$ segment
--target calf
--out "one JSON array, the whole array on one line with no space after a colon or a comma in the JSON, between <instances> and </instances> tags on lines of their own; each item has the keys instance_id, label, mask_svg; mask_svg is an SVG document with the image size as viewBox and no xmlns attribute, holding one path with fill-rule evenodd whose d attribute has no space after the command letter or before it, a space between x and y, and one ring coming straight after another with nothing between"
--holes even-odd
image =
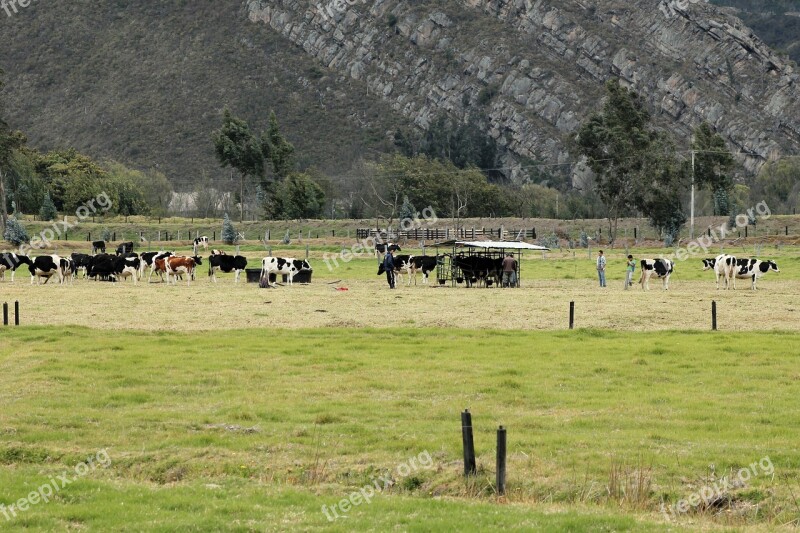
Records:
<instances>
[{"instance_id":1,"label":"calf","mask_svg":"<svg viewBox=\"0 0 800 533\"><path fill-rule=\"evenodd\" d=\"M247 259L244 257L239 255L231 256L223 254L213 254L208 258L209 264L209 275L214 283L217 282L215 274L218 269L226 273L235 272L235 283L238 283L241 272L247 268Z\"/></svg>"},{"instance_id":2,"label":"calf","mask_svg":"<svg viewBox=\"0 0 800 533\"><path fill-rule=\"evenodd\" d=\"M441 256L411 256L409 260L408 271L409 276L408 285L411 285L411 277L413 276L415 286L418 279L416 275L418 271L421 271L423 275L423 284L427 284L429 273L437 268L440 261Z\"/></svg>"},{"instance_id":3,"label":"calf","mask_svg":"<svg viewBox=\"0 0 800 533\"><path fill-rule=\"evenodd\" d=\"M639 281L642 285L642 290L649 290L649 278L654 275L658 278L662 278L664 289L668 291L669 279L674 269L674 264L671 260L659 258L660 259L641 259L641 276Z\"/></svg>"},{"instance_id":4,"label":"calf","mask_svg":"<svg viewBox=\"0 0 800 533\"><path fill-rule=\"evenodd\" d=\"M92 244L92 255L94 255L99 251L102 253L106 253L106 244L104 240L101 240L97 241L93 241Z\"/></svg>"},{"instance_id":5,"label":"calf","mask_svg":"<svg viewBox=\"0 0 800 533\"><path fill-rule=\"evenodd\" d=\"M736 289L735 280L736 280L737 260L734 256L726 254L722 254L713 259L703 259L703 270L714 269L716 280L716 286L718 290L720 277L723 277L725 284L725 290L729 289L732 283L734 291Z\"/></svg>"},{"instance_id":6,"label":"calf","mask_svg":"<svg viewBox=\"0 0 800 533\"><path fill-rule=\"evenodd\" d=\"M775 262L769 260L745 259L737 259L737 266L736 277L742 279L751 279L751 289L756 291L756 281L770 271L780 272Z\"/></svg>"},{"instance_id":7,"label":"calf","mask_svg":"<svg viewBox=\"0 0 800 533\"><path fill-rule=\"evenodd\" d=\"M68 265L59 255L40 256L33 259L28 268L31 275L31 285L36 279L36 285L40 284L41 278L45 278L45 285L54 274L58 277L60 285L64 283L65 271Z\"/></svg>"},{"instance_id":8,"label":"calf","mask_svg":"<svg viewBox=\"0 0 800 533\"><path fill-rule=\"evenodd\" d=\"M131 253L133 250L134 244L131 240L127 242L122 242L116 249L116 255L123 255Z\"/></svg>"},{"instance_id":9,"label":"calf","mask_svg":"<svg viewBox=\"0 0 800 533\"><path fill-rule=\"evenodd\" d=\"M13 284L16 269L20 267L23 264L31 265L31 260L27 256L14 254L16 253L7 252L0 254L0 280L4 280L6 270L11 270L11 281Z\"/></svg>"},{"instance_id":10,"label":"calf","mask_svg":"<svg viewBox=\"0 0 800 533\"><path fill-rule=\"evenodd\" d=\"M201 257L197 256L190 257L180 256L172 256L164 259L167 275L167 283L171 281L172 275L176 279L171 283L176 284L178 275L186 274L187 278L187 286L189 286L194 273L195 267L202 264Z\"/></svg>"},{"instance_id":11,"label":"calf","mask_svg":"<svg viewBox=\"0 0 800 533\"><path fill-rule=\"evenodd\" d=\"M309 263L304 260L297 260L293 258L287 258L267 257L262 259L262 269L261 276L263 280L265 277L269 285L269 275L273 273L277 275L286 275L288 280L288 284L291 285L294 277L300 270L311 270Z\"/></svg>"}]
</instances>

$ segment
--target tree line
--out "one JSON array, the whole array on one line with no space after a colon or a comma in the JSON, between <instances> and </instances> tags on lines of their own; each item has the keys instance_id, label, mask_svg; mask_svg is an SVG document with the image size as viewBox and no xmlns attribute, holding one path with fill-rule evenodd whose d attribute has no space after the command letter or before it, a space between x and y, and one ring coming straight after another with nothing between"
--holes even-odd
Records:
<instances>
[{"instance_id":1,"label":"tree line","mask_svg":"<svg viewBox=\"0 0 800 533\"><path fill-rule=\"evenodd\" d=\"M752 201L766 201L774 212L790 212L796 207L800 186L800 159L788 158L766 164L760 174L746 183L734 181L735 162L723 139L707 124L700 124L693 133L694 166L686 152L678 152L672 135L656 127L642 97L614 81L609 81L602 109L586 120L569 147L594 174L581 189L573 184L574 163L549 164L531 160L522 160L516 170L523 176L510 181L497 141L487 134L487 119L476 112L461 124L444 114L437 115L426 130L397 129L393 134L396 151L370 160L362 160L345 175L328 175L312 166L298 164L303 158L283 133L273 111L264 130L258 131L227 108L222 111L220 128L210 133L210 140L221 168L237 173L238 180L221 185L205 176L197 177L186 192L176 193L164 173L131 169L116 161L99 162L71 148L41 152L28 145L24 133L11 130L0 114L0 211L4 227L9 213L34 214L47 221L72 212L85 201L104 191L113 201L112 214L164 216L172 212L212 218L227 213L241 219L378 218L383 226L428 208L459 223L465 217L609 218L609 237L614 238L619 217L645 216L669 243L677 237L688 216L688 191L693 176L698 191L697 214L727 215L745 208Z\"/></svg>"}]
</instances>

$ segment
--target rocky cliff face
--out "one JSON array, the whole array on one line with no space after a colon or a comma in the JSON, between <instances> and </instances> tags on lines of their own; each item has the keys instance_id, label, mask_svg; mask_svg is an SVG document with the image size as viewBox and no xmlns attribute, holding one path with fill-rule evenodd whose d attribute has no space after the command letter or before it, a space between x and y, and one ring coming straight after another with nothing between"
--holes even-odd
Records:
<instances>
[{"instance_id":1,"label":"rocky cliff face","mask_svg":"<svg viewBox=\"0 0 800 533\"><path fill-rule=\"evenodd\" d=\"M729 141L748 171L756 171L765 161L780 154L800 152L800 92L794 67L779 58L737 19L708 4L684 1L610 0L472 0L428 2L391 0L246 0L250 21L271 27L325 65L356 80L424 129L435 115L443 110L462 120L471 112L485 117L489 134L505 149L510 167L528 158L558 164L576 159L568 154L568 141L586 118L600 106L604 81L616 77L648 98L660 124L674 131L679 142L688 145L691 128L705 119Z\"/></svg>"}]
</instances>

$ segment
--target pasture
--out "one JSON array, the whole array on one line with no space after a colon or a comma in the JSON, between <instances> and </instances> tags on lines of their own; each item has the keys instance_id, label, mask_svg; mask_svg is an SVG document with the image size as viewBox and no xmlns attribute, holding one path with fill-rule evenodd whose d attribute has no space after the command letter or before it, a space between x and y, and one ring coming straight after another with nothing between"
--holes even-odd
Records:
<instances>
[{"instance_id":1,"label":"pasture","mask_svg":"<svg viewBox=\"0 0 800 533\"><path fill-rule=\"evenodd\" d=\"M96 530L299 530L452 531L468 529L561 530L688 530L732 527L767 530L799 520L800 461L795 403L798 393L800 250L791 247L763 249L759 256L776 260L782 272L763 277L756 292L742 279L737 291L715 291L713 273L701 271L700 257L678 263L667 293L653 280L650 291L623 290L624 251L609 249L608 288L597 288L593 251L534 253L522 259L522 289L474 289L412 285L389 291L373 257L355 258L329 270L322 258L342 249L333 243L310 247L313 283L267 289L232 281L233 274L218 274L219 284L209 282L205 261L193 283L105 283L76 279L73 284L32 286L26 271L0 282L0 302L20 300L23 326L0 331L0 503L7 507L100 450L106 450L111 463L74 481L47 502L40 502L0 523L4 528ZM715 506L672 515L661 511L766 457L774 468L770 474L760 467L745 484L729 488ZM479 475L463 481L459 412L468 406L473 414ZM508 487L505 498L494 491L494 430L501 424L509 428ZM330 522L323 511L384 476L393 476L394 484ZM397 466L428 452L431 466L401 476ZM266 254L263 246L242 246L254 269ZM718 301L720 332L710 332L710 300ZM273 255L305 258L305 246L271 250ZM567 330L568 302L576 301L576 331ZM71 243L56 252L65 255L84 248L86 243ZM631 250L637 258L657 256L662 250Z\"/></svg>"}]
</instances>

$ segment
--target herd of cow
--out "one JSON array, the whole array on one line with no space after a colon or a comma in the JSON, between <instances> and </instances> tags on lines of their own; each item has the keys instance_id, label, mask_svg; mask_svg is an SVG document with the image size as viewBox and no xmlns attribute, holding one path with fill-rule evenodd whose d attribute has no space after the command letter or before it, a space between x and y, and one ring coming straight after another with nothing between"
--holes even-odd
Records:
<instances>
[{"instance_id":1,"label":"herd of cow","mask_svg":"<svg viewBox=\"0 0 800 533\"><path fill-rule=\"evenodd\" d=\"M453 271L460 282L465 282L468 287L474 284L488 286L493 284L499 288L502 274L502 257L490 257L479 255L446 254L437 256L394 255L395 273L400 279L406 273L409 286L413 278L416 285L416 273L422 271L424 284L428 282L429 273L442 264L445 256L450 257ZM722 254L715 258L702 260L703 270L715 270L717 288L720 288L720 277L724 280L725 288L736 287L736 279L751 279L751 289L756 290L756 282L769 271L780 272L775 262L770 260L745 259L726 254ZM641 259L641 275L639 281L643 290L649 290L649 282L651 278L661 279L665 290L668 290L670 277L674 270L674 262L669 259ZM391 244L385 244L381 250L376 247L376 252L384 254L387 250L399 251L401 247ZM382 275L385 271L383 262L380 262L377 274Z\"/></svg>"},{"instance_id":2,"label":"herd of cow","mask_svg":"<svg viewBox=\"0 0 800 533\"><path fill-rule=\"evenodd\" d=\"M104 240L92 242L92 254L72 253L69 258L53 254L31 258L9 252L0 254L0 279L5 279L5 271L10 271L12 283L17 269L26 264L31 276L31 284L41 284L42 278L46 284L52 276L62 284L73 281L81 270L85 277L101 281L121 281L131 277L134 283L143 278L149 268L148 283L155 272L163 282L165 274L166 281L174 284L185 277L188 285L195 277L196 267L202 265L202 258L196 254L199 245L207 249L208 237L200 237L194 241L195 256L181 256L169 251L147 252L139 254L133 252L134 242L126 242L119 244L114 255L105 253L106 248ZM297 272L313 270L307 261L290 258L265 257L262 261L261 277L269 287L271 274L286 276L290 285ZM222 250L213 250L208 258L209 278L216 284L216 272L235 273L234 282L238 284L241 272L246 270L247 258L240 255L228 255Z\"/></svg>"},{"instance_id":3,"label":"herd of cow","mask_svg":"<svg viewBox=\"0 0 800 533\"><path fill-rule=\"evenodd\" d=\"M715 273L717 290L720 286L720 278L724 279L726 289L731 287L736 288L735 279L751 279L751 290L756 290L756 281L770 271L780 272L775 262L770 260L746 259L740 258L727 254L722 254L714 258L702 260L703 270L713 269ZM641 274L639 282L643 289L649 290L649 279L654 276L662 280L665 291L669 288L669 279L674 270L674 263L671 259L641 259Z\"/></svg>"},{"instance_id":4,"label":"herd of cow","mask_svg":"<svg viewBox=\"0 0 800 533\"><path fill-rule=\"evenodd\" d=\"M148 283L155 272L161 279L173 284L185 277L188 285L195 277L196 267L202 265L202 258L196 254L199 247L208 248L208 237L196 238L193 245L194 256L180 256L168 251L134 253L134 242L122 242L116 249L114 255L105 253L106 245L104 241L92 242L92 255L75 253L68 257L46 255L33 258L12 253L0 253L0 279L5 279L5 271L10 271L13 283L15 271L22 265L27 265L31 276L31 284L45 282L55 275L61 284L72 281L81 270L85 277L103 281L115 281L132 278L135 284L149 268ZM702 260L704 270L714 269L718 290L722 278L725 289L736 288L736 279L751 279L751 289L756 290L756 281L770 271L780 272L775 262L770 260L742 259L726 253L715 258ZM479 255L445 254L450 257L453 270L469 286L482 283L487 286L493 283L498 287L502 272L502 258ZM427 285L430 273L443 263L444 255L432 256L394 255L395 273L399 276L408 275L408 286L420 271L423 276L423 283ZM290 284L297 273L312 270L308 261L291 258L266 257L261 260L261 278L266 286L271 286L270 274L285 276ZM208 274L212 282L217 282L216 272L235 273L234 280L238 284L241 273L247 268L247 258L240 255L228 255L220 250L212 250L207 260L209 268ZM639 282L643 289L649 290L649 280L653 277L662 280L664 289L668 289L670 277L674 270L674 262L668 259L641 259L641 276ZM400 247L393 244L385 244L375 250L379 254L388 250L400 251ZM382 261L378 269L378 275L385 273Z\"/></svg>"}]
</instances>

